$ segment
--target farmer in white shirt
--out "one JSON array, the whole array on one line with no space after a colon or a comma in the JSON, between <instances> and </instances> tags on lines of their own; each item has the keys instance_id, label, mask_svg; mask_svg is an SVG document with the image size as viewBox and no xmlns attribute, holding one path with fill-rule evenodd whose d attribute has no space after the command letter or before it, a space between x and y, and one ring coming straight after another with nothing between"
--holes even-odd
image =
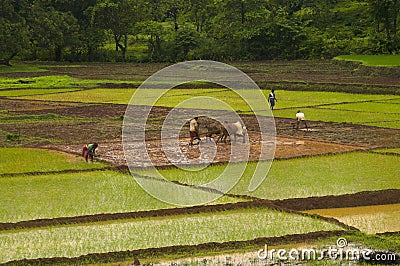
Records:
<instances>
[{"instance_id":1,"label":"farmer in white shirt","mask_svg":"<svg viewBox=\"0 0 400 266\"><path fill-rule=\"evenodd\" d=\"M296 120L297 118L296 125L296 129L299 129L299 126L302 121L304 122L306 129L308 129L308 128L305 117L304 113L299 110L298 110L296 114Z\"/></svg>"}]
</instances>

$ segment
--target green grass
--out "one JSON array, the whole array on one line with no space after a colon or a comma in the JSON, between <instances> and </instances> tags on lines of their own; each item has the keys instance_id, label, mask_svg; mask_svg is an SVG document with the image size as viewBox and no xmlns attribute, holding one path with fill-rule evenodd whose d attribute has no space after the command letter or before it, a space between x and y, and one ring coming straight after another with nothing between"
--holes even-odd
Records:
<instances>
[{"instance_id":1,"label":"green grass","mask_svg":"<svg viewBox=\"0 0 400 266\"><path fill-rule=\"evenodd\" d=\"M252 174L255 168L256 163L249 163L247 168L244 174L236 186L228 193L239 194L244 194L273 200L276 199L299 198L315 196L338 195L363 191L374 190L392 189L393 188L400 189L399 169L400 157L380 154L357 152L351 153L285 160L274 161L270 170L264 181L256 191L249 193L248 188ZM223 171L226 165L218 165L208 167L201 171L187 172L177 169L170 169L160 170L160 172L166 179L179 181L194 185L200 185L211 181ZM147 174L144 170L141 174Z\"/></svg>"},{"instance_id":2,"label":"green grass","mask_svg":"<svg viewBox=\"0 0 400 266\"><path fill-rule=\"evenodd\" d=\"M328 109L329 107L324 108L301 108L302 112L304 112L307 120L312 121L342 122L357 124L381 126L381 127L400 128L400 118L398 113L392 113L390 114L374 112L345 110ZM274 110L274 116L276 117L295 118L296 113L299 108L291 108L293 109Z\"/></svg>"},{"instance_id":3,"label":"green grass","mask_svg":"<svg viewBox=\"0 0 400 266\"><path fill-rule=\"evenodd\" d=\"M377 101L382 100L395 99L399 100L400 98L399 96L388 95L366 94L356 94L340 92L323 92L301 91L276 91L278 101L276 104L276 109L288 108L301 107L312 107L317 106L323 104L342 103L370 101ZM268 95L269 91L264 91L266 96Z\"/></svg>"},{"instance_id":4,"label":"green grass","mask_svg":"<svg viewBox=\"0 0 400 266\"><path fill-rule=\"evenodd\" d=\"M134 93L135 89L92 89L88 90L83 90L74 92L59 94L38 95L34 96L21 97L20 98L37 100L56 101L81 102L86 103L106 103L123 104L127 104Z\"/></svg>"},{"instance_id":5,"label":"green grass","mask_svg":"<svg viewBox=\"0 0 400 266\"><path fill-rule=\"evenodd\" d=\"M361 62L365 65L370 66L388 66L392 67L396 66L400 66L400 55L341 55L343 56L338 56L334 58L335 60L356 61Z\"/></svg>"},{"instance_id":6,"label":"green grass","mask_svg":"<svg viewBox=\"0 0 400 266\"><path fill-rule=\"evenodd\" d=\"M400 107L398 104L394 103L386 102L387 103L377 102L366 102L362 103L358 103L342 104L337 104L326 106L320 108L335 109L342 110L357 111L366 113L370 114L371 113L375 113L396 114L400 114Z\"/></svg>"},{"instance_id":7,"label":"green grass","mask_svg":"<svg viewBox=\"0 0 400 266\"><path fill-rule=\"evenodd\" d=\"M54 94L72 92L77 90L79 89L75 89L71 88L72 89L27 89L7 90L1 90L0 88L0 97L16 97L33 95L37 95Z\"/></svg>"},{"instance_id":8,"label":"green grass","mask_svg":"<svg viewBox=\"0 0 400 266\"><path fill-rule=\"evenodd\" d=\"M400 96L386 95L364 94L355 94L336 92L289 91L281 90L276 92L278 100L276 107L277 109L288 108L296 108L326 104L349 102L376 101L384 101L392 99L396 100L400 100ZM50 95L27 96L26 99L57 101L95 102L102 103L120 103L127 104L133 95L136 89L106 89L95 89L65 93L61 95L54 94ZM207 96L216 98L233 106L235 110L248 111L250 110L246 103L236 94L230 90L210 88L208 89L175 89L171 90L158 101L157 105L160 106L174 107L181 102L195 96ZM149 95L155 95L160 90L154 89L148 89ZM148 97L141 97L144 106L148 101ZM270 91L263 90L264 95L267 96ZM268 108L266 103L263 107Z\"/></svg>"},{"instance_id":9,"label":"green grass","mask_svg":"<svg viewBox=\"0 0 400 266\"><path fill-rule=\"evenodd\" d=\"M26 99L56 101L67 101L91 103L105 103L124 104L128 104L136 90L137 89L112 89L101 88L97 89L94 89L65 93L61 95L54 94L50 95L43 95L22 97ZM164 106L173 107L181 102L194 96L212 96L222 90L220 89L175 89L170 91L166 94L157 102L156 106ZM148 96L140 97L140 104L145 105L152 99ZM159 89L148 89L148 95L155 95L161 92ZM228 93L229 96L234 94L224 91L224 93Z\"/></svg>"},{"instance_id":10,"label":"green grass","mask_svg":"<svg viewBox=\"0 0 400 266\"><path fill-rule=\"evenodd\" d=\"M115 251L140 249L179 245L194 245L202 243L249 240L261 237L268 237L304 233L322 230L328 231L333 230L341 230L341 227L313 218L263 209L246 209L246 210L201 214L163 217L148 219L142 219L96 224L35 229L7 232L0 232L0 242L3 247L0 252L0 262L26 258L65 257L74 257L90 253L101 253Z\"/></svg>"},{"instance_id":11,"label":"green grass","mask_svg":"<svg viewBox=\"0 0 400 266\"><path fill-rule=\"evenodd\" d=\"M29 78L0 78L0 88L28 88L33 89L64 88L89 88L98 86L103 83L109 83L109 82L117 84L120 83L127 83L135 85L139 84L138 82L132 81L127 82L114 80L102 80L98 79L94 80L90 79L83 79L75 78L65 75L63 76L45 76Z\"/></svg>"},{"instance_id":12,"label":"green grass","mask_svg":"<svg viewBox=\"0 0 400 266\"><path fill-rule=\"evenodd\" d=\"M107 166L106 164L98 162L91 164L86 163L81 157L79 157L65 153L54 151L26 148L0 148L0 174L11 173L36 172L37 171L43 172L52 171L56 171L70 169L78 170L79 169L87 169L98 168Z\"/></svg>"},{"instance_id":13,"label":"green grass","mask_svg":"<svg viewBox=\"0 0 400 266\"><path fill-rule=\"evenodd\" d=\"M114 213L138 211L158 209L176 207L160 201L147 194L137 183L131 175L110 171L96 171L90 172L38 175L39 176L26 176L8 177L0 178L0 222L13 222L43 218L67 217L105 213ZM213 203L219 203L236 202L241 200L226 197L222 197ZM153 181L157 184L158 181Z\"/></svg>"}]
</instances>

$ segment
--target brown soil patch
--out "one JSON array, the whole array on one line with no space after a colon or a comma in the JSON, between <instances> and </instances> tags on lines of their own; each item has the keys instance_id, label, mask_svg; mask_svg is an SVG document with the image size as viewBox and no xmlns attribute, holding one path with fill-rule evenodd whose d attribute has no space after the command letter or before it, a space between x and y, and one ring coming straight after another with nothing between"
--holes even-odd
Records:
<instances>
[{"instance_id":1,"label":"brown soil patch","mask_svg":"<svg viewBox=\"0 0 400 266\"><path fill-rule=\"evenodd\" d=\"M68 152L68 149L62 150L66 143L79 143L80 146L88 142L96 141L100 143L113 139L121 138L120 123L116 122L77 122L71 121L49 122L38 122L40 121L32 123L14 123L0 124L0 130L13 133L20 132L22 143L27 146L40 147L45 144L54 141L56 141L51 143L56 147L60 147L62 151Z\"/></svg>"},{"instance_id":2,"label":"brown soil patch","mask_svg":"<svg viewBox=\"0 0 400 266\"><path fill-rule=\"evenodd\" d=\"M36 77L47 76L51 75L49 72L45 71L41 72L20 72L4 73L0 73L0 77L9 78L32 78Z\"/></svg>"},{"instance_id":3,"label":"brown soil patch","mask_svg":"<svg viewBox=\"0 0 400 266\"><path fill-rule=\"evenodd\" d=\"M44 110L37 110L29 111L29 114L39 114L52 113L57 114L62 116L82 118L96 118L113 119L120 118L122 121L126 109L126 105L110 104L103 104L83 105L84 104L76 106L69 106L62 108L56 108L49 110L50 109Z\"/></svg>"},{"instance_id":4,"label":"brown soil patch","mask_svg":"<svg viewBox=\"0 0 400 266\"><path fill-rule=\"evenodd\" d=\"M75 103L49 102L40 101L18 100L3 98L0 97L0 102L1 110L6 110L10 112L13 112L25 114L40 114L49 113L56 110L59 110L59 112L65 108L78 106L81 104ZM53 112L56 113L58 112Z\"/></svg>"},{"instance_id":5,"label":"brown soil patch","mask_svg":"<svg viewBox=\"0 0 400 266\"><path fill-rule=\"evenodd\" d=\"M118 118L122 119L126 111L127 105L119 104L95 104L85 103L65 102L33 100L24 100L1 98L0 96L0 103L1 109L18 114L30 114L28 115L53 113L62 116L82 118L100 118L109 119ZM165 107L154 107L151 112L149 118L159 118L166 117L171 108Z\"/></svg>"}]
</instances>

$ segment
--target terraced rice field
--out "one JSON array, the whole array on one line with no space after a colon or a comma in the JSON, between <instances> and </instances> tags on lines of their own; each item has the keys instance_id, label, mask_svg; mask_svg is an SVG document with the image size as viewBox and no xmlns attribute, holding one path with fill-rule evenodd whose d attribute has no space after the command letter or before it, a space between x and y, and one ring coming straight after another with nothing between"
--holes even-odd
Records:
<instances>
[{"instance_id":1,"label":"terraced rice field","mask_svg":"<svg viewBox=\"0 0 400 266\"><path fill-rule=\"evenodd\" d=\"M202 82L183 85L164 94L152 109L145 134L149 153L158 165L156 169L165 179L155 176L153 171L139 165L130 174L124 157L121 132L126 107L139 84L153 73L165 66L161 64L70 64L58 65L27 63L11 68L0 68L0 195L0 263L12 262L11 266L46 262L53 265L94 264L108 265L141 263L154 264L177 260L181 263L212 255L246 254L246 262L265 263L257 258L257 251L267 245L289 249L313 245L318 247L335 246L338 237L345 237L352 246L399 253L400 155L400 99L398 69L385 70L352 64L326 61L268 62L243 62L234 64L252 77L266 96L273 87L279 100L273 113L276 127L276 153L269 172L257 190L249 192L248 188L257 162L262 167L269 167L269 162L254 159L261 148L260 134L254 114L246 103L229 89ZM166 159L160 141L161 126L172 108L196 96L209 97L226 102L240 115L249 133L249 144L216 144L216 159L201 171L204 165L188 165L189 170L179 169ZM218 200L199 206L175 206L152 197L134 179L145 180L156 187L170 180L193 195L199 192L215 196ZM225 195L213 187L203 187L226 169L232 147L247 147L251 148L251 162L238 162L247 168L238 183ZM180 150L195 160L207 146L188 146L188 127L185 123L179 135ZM100 143L94 163L86 163L80 154L82 145L91 142ZM305 113L311 130L293 130L294 116L299 108ZM203 109L224 111L225 107L208 102ZM208 117L200 117L201 136L204 137ZM266 102L256 113L260 115L269 114ZM179 105L183 115L189 113L190 105ZM179 199L182 195L165 190L165 195ZM141 104L146 105L148 99L144 96Z\"/></svg>"}]
</instances>

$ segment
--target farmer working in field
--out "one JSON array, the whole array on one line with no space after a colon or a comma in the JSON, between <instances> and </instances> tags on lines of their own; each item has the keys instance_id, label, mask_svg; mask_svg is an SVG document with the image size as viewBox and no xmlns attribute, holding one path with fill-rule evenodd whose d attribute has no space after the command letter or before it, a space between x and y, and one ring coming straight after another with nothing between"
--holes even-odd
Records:
<instances>
[{"instance_id":1,"label":"farmer working in field","mask_svg":"<svg viewBox=\"0 0 400 266\"><path fill-rule=\"evenodd\" d=\"M199 125L197 121L198 121L198 117L194 117L194 118L190 120L189 126L190 136L190 141L189 145L193 146L193 141L197 139L199 142L197 143L200 143L201 140L199 136Z\"/></svg>"},{"instance_id":2,"label":"farmer working in field","mask_svg":"<svg viewBox=\"0 0 400 266\"><path fill-rule=\"evenodd\" d=\"M95 151L98 146L97 142L92 144L88 144L83 146L82 151L82 155L85 159L87 163L88 162L88 158L89 160L89 157L92 162L95 155Z\"/></svg>"},{"instance_id":3,"label":"farmer working in field","mask_svg":"<svg viewBox=\"0 0 400 266\"><path fill-rule=\"evenodd\" d=\"M306 129L308 129L308 128L305 117L304 113L299 110L298 110L296 114L296 120L297 118L296 125L296 129L298 129L301 122L303 121L305 125Z\"/></svg>"},{"instance_id":4,"label":"farmer working in field","mask_svg":"<svg viewBox=\"0 0 400 266\"><path fill-rule=\"evenodd\" d=\"M268 99L269 104L270 102L270 106L271 110L273 110L275 105L275 101L276 103L277 101L274 90L273 88L269 94Z\"/></svg>"}]
</instances>

